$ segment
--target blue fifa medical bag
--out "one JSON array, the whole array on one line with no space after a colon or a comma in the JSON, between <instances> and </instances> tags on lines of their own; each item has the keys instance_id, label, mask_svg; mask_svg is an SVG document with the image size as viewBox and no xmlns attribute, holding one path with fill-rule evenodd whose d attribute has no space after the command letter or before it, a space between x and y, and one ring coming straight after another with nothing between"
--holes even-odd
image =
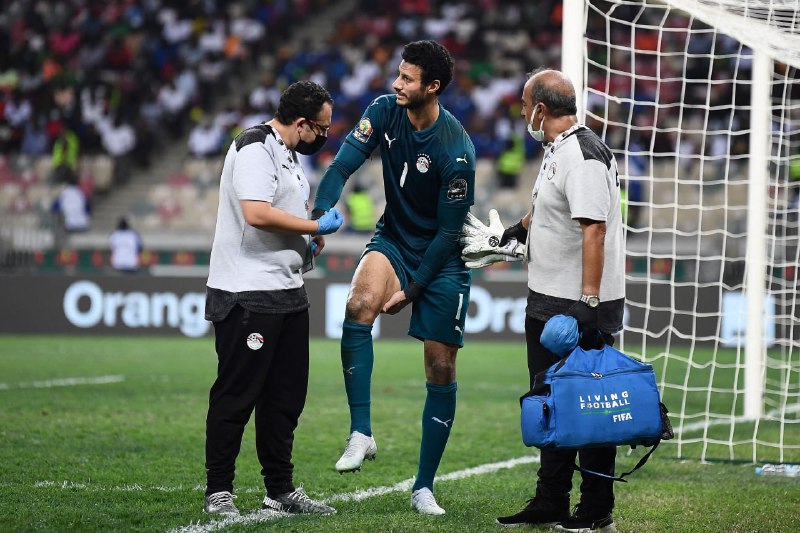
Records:
<instances>
[{"instance_id":1,"label":"blue fifa medical bag","mask_svg":"<svg viewBox=\"0 0 800 533\"><path fill-rule=\"evenodd\" d=\"M660 441L672 438L672 431L665 406L661 403L652 365L637 361L606 344L602 348L586 350L580 347L575 348L570 355L536 376L533 389L520 399L522 439L525 445L546 449L574 449L622 445L654 446L634 470L644 463Z\"/></svg>"}]
</instances>

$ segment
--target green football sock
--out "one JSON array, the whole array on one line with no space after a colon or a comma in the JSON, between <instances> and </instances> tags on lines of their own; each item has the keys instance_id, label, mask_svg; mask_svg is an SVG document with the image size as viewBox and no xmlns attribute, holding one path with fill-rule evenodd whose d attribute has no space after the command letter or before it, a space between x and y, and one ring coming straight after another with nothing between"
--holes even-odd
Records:
<instances>
[{"instance_id":1,"label":"green football sock","mask_svg":"<svg viewBox=\"0 0 800 533\"><path fill-rule=\"evenodd\" d=\"M418 473L412 490L416 490L426 487L433 491L433 481L448 440L455 414L456 408L457 382L445 385L426 383L427 395L422 417L422 435Z\"/></svg>"},{"instance_id":2,"label":"green football sock","mask_svg":"<svg viewBox=\"0 0 800 533\"><path fill-rule=\"evenodd\" d=\"M345 386L351 418L350 432L356 431L371 437L370 395L371 379L374 357L371 332L372 324L359 324L344 320L341 342L341 357Z\"/></svg>"}]
</instances>

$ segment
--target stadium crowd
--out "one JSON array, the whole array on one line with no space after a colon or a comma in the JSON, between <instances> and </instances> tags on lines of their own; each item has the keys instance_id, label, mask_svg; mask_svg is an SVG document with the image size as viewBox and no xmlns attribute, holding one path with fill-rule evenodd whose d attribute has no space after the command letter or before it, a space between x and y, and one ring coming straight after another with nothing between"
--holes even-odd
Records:
<instances>
[{"instance_id":1,"label":"stadium crowd","mask_svg":"<svg viewBox=\"0 0 800 533\"><path fill-rule=\"evenodd\" d=\"M441 41L457 57L456 79L442 101L469 129L479 157L494 158L505 149L518 117L518 89L530 64L555 64L559 58L560 2L551 0L534 5L520 0L475 2L423 0L380 1L358 0L352 14L332 27L329 39L290 45L293 32L330 1L322 0L247 2L152 0L124 0L102 3L73 0L59 2L3 0L0 18L0 150L0 182L3 212L46 212L55 189L74 178L89 198L127 180L132 168L147 168L171 139L185 142L190 155L213 162L234 135L243 128L271 117L281 90L298 79L311 79L330 89L337 107L326 150L313 159L310 166L320 168L329 160L366 105L377 95L389 92L401 46L412 39L431 38ZM251 90L238 82L251 76L260 82ZM38 185L48 184L50 195L44 194ZM528 143L529 157L539 148Z\"/></svg>"},{"instance_id":2,"label":"stadium crowd","mask_svg":"<svg viewBox=\"0 0 800 533\"><path fill-rule=\"evenodd\" d=\"M0 211L25 211L36 205L31 183L66 183L70 168L89 197L126 178L132 163L146 169L169 139L182 141L192 157L207 161L201 194L214 182L207 175L238 130L271 118L281 91L296 80L309 79L329 89L336 107L328 143L308 164L312 185L371 100L389 91L402 46L412 40L433 38L448 47L456 60L454 82L442 96L441 103L462 122L473 140L477 157L497 162L496 186L514 185L514 174L521 172L519 147L525 126L519 118L519 91L527 71L536 66L560 66L562 3L558 0L354 0L352 11L330 24L329 33L298 42L295 32L332 0L246 2L154 0L119 0L100 4L83 0L43 1L2 0L0 34L0 152L13 157L0 157ZM678 20L659 35L657 20L631 31L630 22L643 14L631 6L619 6L608 30L605 17L590 17L589 40L610 30L617 47L609 54L606 46L589 44L587 123L618 153L627 152L620 162L623 174L646 175L650 164L660 156L676 158L690 175L701 165L703 178L722 176L729 155L744 161L747 152L746 115L727 106L711 109L717 101L728 101L733 90L739 103L749 99L749 84L724 80L747 80L750 61L739 59L739 43L717 34L685 31L693 23ZM635 203L645 195L636 179L629 181L628 199ZM680 101L687 105L678 124L676 114L656 111ZM538 157L540 145L525 141L523 162ZM43 156L51 163L31 169L30 161ZM619 102L598 98L596 91L620 96ZM704 101L707 84L714 83L711 102ZM631 62L636 61L636 75L625 75ZM640 102L634 107L623 103L627 95ZM677 57L688 57L685 68Z\"/></svg>"},{"instance_id":3,"label":"stadium crowd","mask_svg":"<svg viewBox=\"0 0 800 533\"><path fill-rule=\"evenodd\" d=\"M360 0L352 16L339 24L326 46L310 46L294 55L276 75L290 80L299 76L307 76L327 87L336 101L336 113L327 150L334 154L344 137L358 120L364 108L377 96L390 92L391 80L395 79L400 50L408 42L421 39L435 39L450 50L456 62L454 82L442 96L441 103L462 122L472 138L478 158L494 158L503 150L519 118L519 89L532 65L554 65L560 61L561 2L553 0L533 3L522 0L439 1L425 0Z\"/></svg>"},{"instance_id":4,"label":"stadium crowd","mask_svg":"<svg viewBox=\"0 0 800 533\"><path fill-rule=\"evenodd\" d=\"M64 183L75 177L88 195L126 179L131 163L146 169L165 141L182 138L187 131L190 118L213 108L216 100L249 68L258 68L260 57L279 56L279 44L316 9L327 4L326 0L304 0L289 2L252 2L152 0L118 0L100 3L83 0L43 1L3 0L0 4L0 164L0 187L4 188L3 210L23 211L31 207L26 190L37 182ZM110 178L95 184L93 156L106 156L112 160ZM31 162L44 157L50 164L37 166Z\"/></svg>"}]
</instances>

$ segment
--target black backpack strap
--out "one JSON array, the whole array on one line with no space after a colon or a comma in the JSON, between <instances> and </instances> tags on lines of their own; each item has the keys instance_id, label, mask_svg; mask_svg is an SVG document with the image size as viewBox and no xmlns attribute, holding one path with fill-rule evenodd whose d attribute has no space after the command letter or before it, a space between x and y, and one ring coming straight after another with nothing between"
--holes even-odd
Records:
<instances>
[{"instance_id":1,"label":"black backpack strap","mask_svg":"<svg viewBox=\"0 0 800 533\"><path fill-rule=\"evenodd\" d=\"M660 440L655 442L648 452L638 461L634 468L627 472L625 472L619 476L615 476L601 473L590 470L580 467L577 463L574 465L574 469L580 472L614 480L614 481L627 482L624 478L640 468L647 462L660 443Z\"/></svg>"}]
</instances>

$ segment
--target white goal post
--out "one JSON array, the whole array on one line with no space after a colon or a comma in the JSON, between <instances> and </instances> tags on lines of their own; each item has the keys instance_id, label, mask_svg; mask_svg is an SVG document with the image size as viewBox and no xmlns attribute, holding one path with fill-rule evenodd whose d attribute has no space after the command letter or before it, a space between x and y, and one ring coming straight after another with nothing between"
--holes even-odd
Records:
<instances>
[{"instance_id":1,"label":"white goal post","mask_svg":"<svg viewBox=\"0 0 800 533\"><path fill-rule=\"evenodd\" d=\"M604 138L616 155L626 196L627 284L626 326L619 342L624 352L656 365L661 391L675 427L677 455L688 458L800 462L800 329L798 209L800 181L800 0L563 0L562 69L577 87L579 118Z\"/></svg>"}]
</instances>

